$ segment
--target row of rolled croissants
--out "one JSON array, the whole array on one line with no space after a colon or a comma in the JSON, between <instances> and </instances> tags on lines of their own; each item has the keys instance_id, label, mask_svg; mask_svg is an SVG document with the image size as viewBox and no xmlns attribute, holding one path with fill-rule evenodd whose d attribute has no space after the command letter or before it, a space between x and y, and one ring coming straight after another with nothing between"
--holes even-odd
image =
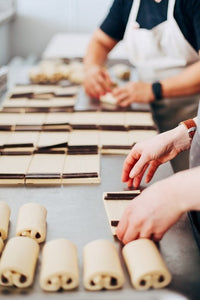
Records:
<instances>
[{"instance_id":1,"label":"row of rolled croissants","mask_svg":"<svg viewBox=\"0 0 200 300\"><path fill-rule=\"evenodd\" d=\"M16 229L16 236L9 239L4 248L4 243L8 236L9 223L10 217L10 208L5 202L0 202L0 253L2 252L0 260L0 285L24 288L32 285L34 280L35 272L40 250L39 244L45 241L46 237L46 223L47 211L45 207L37 203L28 203L20 207L18 214ZM43 246L41 260L40 283L41 289L45 291L71 290L79 287L79 265L76 245L67 239L57 239L46 242ZM85 290L96 291L104 289L111 290L122 288L124 283L124 274L117 249L113 243L107 240L95 240L85 245L83 252L83 282ZM129 272L131 282L134 288L140 290L145 290L151 288L161 288L167 286L171 280L171 276L160 253L155 245L151 240L145 239L141 239L132 242L123 247L122 252L122 256Z\"/></svg>"}]
</instances>

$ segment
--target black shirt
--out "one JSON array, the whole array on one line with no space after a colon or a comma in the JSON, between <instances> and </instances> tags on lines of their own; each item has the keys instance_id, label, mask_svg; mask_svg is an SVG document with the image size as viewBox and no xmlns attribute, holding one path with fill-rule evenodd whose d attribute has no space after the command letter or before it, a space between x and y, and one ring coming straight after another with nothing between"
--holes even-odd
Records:
<instances>
[{"instance_id":1,"label":"black shirt","mask_svg":"<svg viewBox=\"0 0 200 300\"><path fill-rule=\"evenodd\" d=\"M186 39L196 51L200 51L200 0L176 0L175 5L174 12L174 16L177 23L181 31ZM112 38L118 41L123 39L131 8L134 0L114 0L114 1L107 16L99 28L107 34ZM137 20L141 28L151 29L155 26L165 21L167 18L168 0L163 0L159 3L157 3L153 0L141 0Z\"/></svg>"}]
</instances>

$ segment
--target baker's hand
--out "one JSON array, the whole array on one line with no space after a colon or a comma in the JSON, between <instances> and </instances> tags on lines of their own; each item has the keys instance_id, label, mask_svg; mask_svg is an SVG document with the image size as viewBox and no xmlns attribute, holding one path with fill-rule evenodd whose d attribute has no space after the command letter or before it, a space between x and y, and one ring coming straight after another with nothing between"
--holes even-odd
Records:
<instances>
[{"instance_id":1,"label":"baker's hand","mask_svg":"<svg viewBox=\"0 0 200 300\"><path fill-rule=\"evenodd\" d=\"M147 169L146 177L145 179L146 183L150 182L156 171L160 165L172 159L181 152L188 149L190 146L190 142L191 142L186 129L184 125L180 125L174 129L158 135L152 138L138 143L134 146L125 160L123 167L122 176L122 181L127 183L128 187L132 187L133 183L136 188L139 186L145 172Z\"/></svg>"},{"instance_id":2,"label":"baker's hand","mask_svg":"<svg viewBox=\"0 0 200 300\"><path fill-rule=\"evenodd\" d=\"M162 238L165 233L181 216L185 212L185 208L183 205L183 195L179 195L180 188L178 190L172 175L172 177L166 179L156 183L152 185L143 191L140 195L133 199L124 212L117 228L116 234L119 240L126 244L133 240L140 238L147 238L155 240L153 241L158 241Z\"/></svg>"},{"instance_id":3,"label":"baker's hand","mask_svg":"<svg viewBox=\"0 0 200 300\"><path fill-rule=\"evenodd\" d=\"M106 93L111 91L112 83L112 82L109 75L106 70L102 66L96 65L91 65L93 66L86 67L85 72L84 85L85 91L90 97L94 98L98 98Z\"/></svg>"},{"instance_id":4,"label":"baker's hand","mask_svg":"<svg viewBox=\"0 0 200 300\"><path fill-rule=\"evenodd\" d=\"M122 107L126 107L135 102L144 103L149 103L155 100L155 97L152 90L152 86L150 83L140 82L131 82L123 86L115 88L112 92L113 96L117 99L117 104Z\"/></svg>"}]
</instances>

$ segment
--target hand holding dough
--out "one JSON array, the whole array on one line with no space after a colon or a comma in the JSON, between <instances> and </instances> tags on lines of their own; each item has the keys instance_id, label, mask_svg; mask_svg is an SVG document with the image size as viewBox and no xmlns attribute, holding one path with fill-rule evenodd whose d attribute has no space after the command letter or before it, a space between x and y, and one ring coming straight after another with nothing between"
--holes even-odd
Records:
<instances>
[{"instance_id":1,"label":"hand holding dough","mask_svg":"<svg viewBox=\"0 0 200 300\"><path fill-rule=\"evenodd\" d=\"M171 276L166 266L162 257L153 241L146 239L138 239L128 244L124 247L122 251L131 279L133 287L139 290L146 290L152 287L155 288L161 288L167 286L171 280Z\"/></svg>"},{"instance_id":2,"label":"hand holding dough","mask_svg":"<svg viewBox=\"0 0 200 300\"><path fill-rule=\"evenodd\" d=\"M4 286L11 286L13 285L17 287L24 288L29 286L32 284L36 265L37 260L39 252L39 247L37 243L33 239L26 237L14 237L8 241L2 255L0 263L0 284Z\"/></svg>"},{"instance_id":3,"label":"hand holding dough","mask_svg":"<svg viewBox=\"0 0 200 300\"><path fill-rule=\"evenodd\" d=\"M46 243L43 249L42 262L41 274L40 279L40 285L43 290L48 291L56 291L62 288L65 290L69 290L73 289L77 287L79 283L79 278L78 263L77 252L76 248L74 244L68 240L62 239L57 239Z\"/></svg>"},{"instance_id":4,"label":"hand holding dough","mask_svg":"<svg viewBox=\"0 0 200 300\"><path fill-rule=\"evenodd\" d=\"M1 237L3 241L7 239L9 223L10 215L10 207L5 203L1 201L0 204L0 237Z\"/></svg>"},{"instance_id":5,"label":"hand holding dough","mask_svg":"<svg viewBox=\"0 0 200 300\"><path fill-rule=\"evenodd\" d=\"M17 236L24 236L32 238L38 242L39 243L43 242L45 240L46 236L46 218L47 212L46 208L41 205L37 203L28 203L20 207L17 224L16 233Z\"/></svg>"},{"instance_id":6,"label":"hand holding dough","mask_svg":"<svg viewBox=\"0 0 200 300\"><path fill-rule=\"evenodd\" d=\"M110 241L104 240L97 240L87 244L84 248L83 256L84 264L84 287L88 290L94 291L103 289L104 288L110 290L121 288L124 282L124 277L122 269L118 255L115 247Z\"/></svg>"}]
</instances>

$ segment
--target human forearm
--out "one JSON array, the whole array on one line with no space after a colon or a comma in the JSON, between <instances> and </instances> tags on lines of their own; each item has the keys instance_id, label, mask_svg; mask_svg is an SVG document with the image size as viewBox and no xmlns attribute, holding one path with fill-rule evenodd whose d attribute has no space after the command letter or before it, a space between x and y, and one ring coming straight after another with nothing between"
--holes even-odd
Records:
<instances>
[{"instance_id":1,"label":"human forearm","mask_svg":"<svg viewBox=\"0 0 200 300\"><path fill-rule=\"evenodd\" d=\"M175 174L168 179L167 179L171 190L173 191L174 199L178 199L182 212L187 212L191 210L200 210L200 186L199 182L200 178L200 167L197 167L192 169L180 172Z\"/></svg>"},{"instance_id":2,"label":"human forearm","mask_svg":"<svg viewBox=\"0 0 200 300\"><path fill-rule=\"evenodd\" d=\"M94 33L90 42L88 46L87 52L85 57L84 60L85 67L87 68L93 65L96 65L103 66L106 61L107 57L108 54L115 45L117 42L112 39L104 33L99 29L97 29Z\"/></svg>"},{"instance_id":3,"label":"human forearm","mask_svg":"<svg viewBox=\"0 0 200 300\"><path fill-rule=\"evenodd\" d=\"M166 98L170 98L182 96L186 96L188 95L200 93L200 62L198 62L188 67L182 72L176 76L175 76L165 79L161 81L162 87L163 97Z\"/></svg>"}]
</instances>

